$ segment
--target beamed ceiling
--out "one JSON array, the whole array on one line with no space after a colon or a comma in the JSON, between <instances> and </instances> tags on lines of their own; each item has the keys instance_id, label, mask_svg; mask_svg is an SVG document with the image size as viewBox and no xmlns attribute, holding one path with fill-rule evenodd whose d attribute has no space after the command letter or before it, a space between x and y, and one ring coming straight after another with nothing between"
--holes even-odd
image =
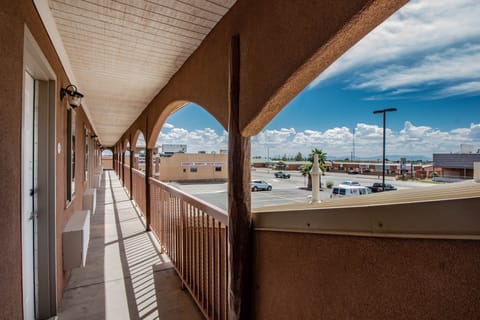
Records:
<instances>
[{"instance_id":1,"label":"beamed ceiling","mask_svg":"<svg viewBox=\"0 0 480 320\"><path fill-rule=\"evenodd\" d=\"M65 0L49 0L48 5L66 54L78 88L85 96L84 105L102 144L106 146L113 145L140 114L157 93L162 89L218 22L234 4L236 0Z\"/></svg>"}]
</instances>

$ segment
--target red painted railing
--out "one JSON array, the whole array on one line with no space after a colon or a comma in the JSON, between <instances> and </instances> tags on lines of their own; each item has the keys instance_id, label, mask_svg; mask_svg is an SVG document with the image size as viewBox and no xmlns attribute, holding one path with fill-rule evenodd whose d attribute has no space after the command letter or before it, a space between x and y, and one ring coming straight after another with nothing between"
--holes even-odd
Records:
<instances>
[{"instance_id":1,"label":"red painted railing","mask_svg":"<svg viewBox=\"0 0 480 320\"><path fill-rule=\"evenodd\" d=\"M200 200L153 178L150 178L151 228L159 239L162 250L167 253L184 285L189 291L207 319L227 319L228 258L227 254L228 244L228 216L225 211Z\"/></svg>"}]
</instances>

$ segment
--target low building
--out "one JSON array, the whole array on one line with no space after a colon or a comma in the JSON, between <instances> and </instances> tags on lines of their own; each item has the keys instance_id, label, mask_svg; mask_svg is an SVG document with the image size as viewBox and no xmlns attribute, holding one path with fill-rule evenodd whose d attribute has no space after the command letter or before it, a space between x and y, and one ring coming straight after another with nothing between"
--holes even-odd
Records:
<instances>
[{"instance_id":1,"label":"low building","mask_svg":"<svg viewBox=\"0 0 480 320\"><path fill-rule=\"evenodd\" d=\"M436 168L441 168L441 177L449 179L473 179L473 174L474 162L480 162L480 153L433 153L433 166Z\"/></svg>"},{"instance_id":2,"label":"low building","mask_svg":"<svg viewBox=\"0 0 480 320\"><path fill-rule=\"evenodd\" d=\"M154 175L158 177L161 181L227 181L228 177L227 164L227 154L213 154L199 153L195 154L191 153L176 153L171 156L165 157L167 156L159 157L155 166Z\"/></svg>"}]
</instances>

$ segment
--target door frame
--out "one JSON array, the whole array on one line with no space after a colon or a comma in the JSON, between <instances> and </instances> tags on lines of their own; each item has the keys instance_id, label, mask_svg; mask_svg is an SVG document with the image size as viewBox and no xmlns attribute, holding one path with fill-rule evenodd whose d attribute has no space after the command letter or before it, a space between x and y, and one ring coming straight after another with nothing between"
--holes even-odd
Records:
<instances>
[{"instance_id":1,"label":"door frame","mask_svg":"<svg viewBox=\"0 0 480 320\"><path fill-rule=\"evenodd\" d=\"M37 178L38 183L36 232L34 234L36 246L34 250L34 263L32 267L34 272L35 304L35 318L48 318L57 314L57 269L56 204L56 181L55 177L56 165L56 76L40 48L26 25L24 25L24 50L23 73L27 72L35 79L35 93L38 104L38 162L37 166L38 170ZM26 107L26 102L23 100L22 113ZM25 170L22 166L22 182ZM30 306L23 306L24 311ZM25 84L23 84L23 93L25 90Z\"/></svg>"}]
</instances>

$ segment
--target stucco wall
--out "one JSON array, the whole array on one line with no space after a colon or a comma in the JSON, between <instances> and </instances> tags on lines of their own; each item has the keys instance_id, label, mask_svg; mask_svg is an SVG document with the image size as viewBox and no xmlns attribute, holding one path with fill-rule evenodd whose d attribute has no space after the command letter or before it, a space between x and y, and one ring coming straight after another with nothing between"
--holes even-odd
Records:
<instances>
[{"instance_id":1,"label":"stucco wall","mask_svg":"<svg viewBox=\"0 0 480 320\"><path fill-rule=\"evenodd\" d=\"M21 150L23 83L24 26L27 26L46 58L56 77L56 92L70 83L43 26L32 1L25 0L17 1L0 0L0 17L2 24L0 31L0 97L0 136L4 147L0 155L0 201L1 205L0 224L2 228L0 235L0 254L3 258L0 267L0 284L1 318L20 319L23 313L22 290L22 246L21 223ZM60 304L65 279L68 275L63 273L62 258L61 233L66 222L75 210L81 209L83 189L88 185L83 181L84 145L83 128L85 124L91 131L91 127L81 108L77 108L76 130L76 196L67 208L65 198L66 176L66 99L62 102L57 94L55 103L56 117L56 142L62 146L62 151L56 154L56 168L55 177L56 181L57 259L57 299Z\"/></svg>"},{"instance_id":2,"label":"stucco wall","mask_svg":"<svg viewBox=\"0 0 480 320\"><path fill-rule=\"evenodd\" d=\"M480 247L477 241L449 240L391 239L264 231L256 231L255 236L255 290L254 294L255 314L256 319L476 319L480 313Z\"/></svg>"},{"instance_id":3,"label":"stucco wall","mask_svg":"<svg viewBox=\"0 0 480 320\"><path fill-rule=\"evenodd\" d=\"M285 1L280 6L276 0L239 0L213 29L194 53L152 101L138 118L118 141L122 141L141 130L145 133L149 147L153 147L161 127L169 114L187 102L193 102L202 106L226 128L228 127L229 84L229 49L232 36L236 34L240 35L240 123L242 134L246 136L255 135L292 99L325 69L365 35L403 5L406 1L371 0L311 1L307 0Z\"/></svg>"}]
</instances>

